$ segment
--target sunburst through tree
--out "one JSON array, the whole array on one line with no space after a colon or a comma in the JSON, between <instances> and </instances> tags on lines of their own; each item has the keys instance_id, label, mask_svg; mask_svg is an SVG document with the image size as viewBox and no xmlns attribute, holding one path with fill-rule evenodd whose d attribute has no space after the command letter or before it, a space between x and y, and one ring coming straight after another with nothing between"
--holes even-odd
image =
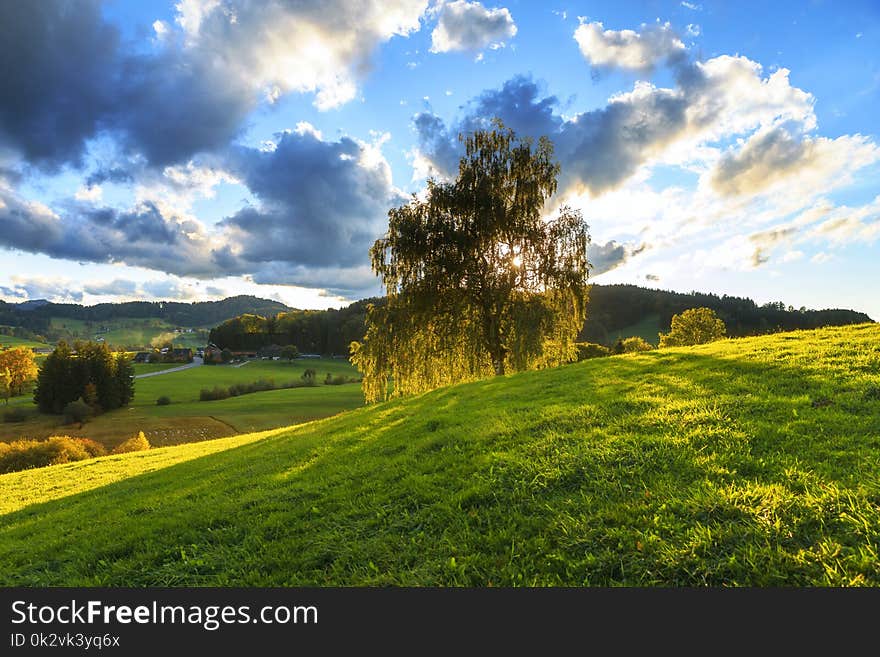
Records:
<instances>
[{"instance_id":1,"label":"sunburst through tree","mask_svg":"<svg viewBox=\"0 0 880 657\"><path fill-rule=\"evenodd\" d=\"M559 170L550 140L520 138L496 119L491 129L460 136L466 147L455 182L429 181L425 196L390 210L388 232L371 247L372 267L386 290L386 302L368 308L365 340L352 344L352 360L363 374L364 393L368 402L425 391L439 386L508 372L557 364L572 359L575 339L584 322L588 272L588 228L580 212L563 206L551 218L544 215L545 204L555 192Z\"/></svg>"}]
</instances>

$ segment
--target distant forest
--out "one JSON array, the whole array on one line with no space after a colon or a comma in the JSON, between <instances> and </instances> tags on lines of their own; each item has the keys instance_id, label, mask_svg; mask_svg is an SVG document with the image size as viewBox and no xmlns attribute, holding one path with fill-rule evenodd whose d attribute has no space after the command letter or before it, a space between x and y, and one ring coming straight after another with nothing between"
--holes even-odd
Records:
<instances>
[{"instance_id":1,"label":"distant forest","mask_svg":"<svg viewBox=\"0 0 880 657\"><path fill-rule=\"evenodd\" d=\"M873 321L868 315L850 310L833 309L819 310L796 309L779 302L759 305L750 299L693 292L689 294L643 288L631 285L592 285L587 319L579 337L581 341L611 345L621 333L647 320L655 321L660 330L668 331L672 316L692 307L708 307L716 311L726 324L728 335L736 337L788 330L817 328L823 326L861 323ZM361 300L339 310L315 311L286 311L270 316L251 313L225 321L210 332L210 340L219 347L234 350L257 350L264 346L294 344L301 353L348 355L349 343L363 337L366 306L370 303L381 303L381 298Z\"/></svg>"},{"instance_id":2,"label":"distant forest","mask_svg":"<svg viewBox=\"0 0 880 657\"><path fill-rule=\"evenodd\" d=\"M672 316L689 308L706 307L713 309L725 323L729 337L738 337L782 331L872 322L872 318L864 313L841 309L810 310L788 306L781 302L773 302L761 305L748 298L692 292L687 294L639 287L632 285L592 285L587 318L580 337L582 341L610 344L616 340L617 333L655 316L661 331L669 331Z\"/></svg>"},{"instance_id":3,"label":"distant forest","mask_svg":"<svg viewBox=\"0 0 880 657\"><path fill-rule=\"evenodd\" d=\"M220 347L235 350L255 350L265 346L293 344L303 353L347 355L350 342L363 338L366 308L369 303L382 303L382 298L363 299L341 309L321 310L296 310L276 301L243 295L210 302L131 302L88 306L30 301L22 304L0 303L0 326L4 332L21 337L55 342L62 336L50 327L50 318L63 318L97 322L118 319L158 318L180 327L212 327L209 340ZM689 308L705 306L714 309L725 323L730 336L754 335L779 331L868 322L874 321L864 313L839 309L814 310L796 309L781 302L758 305L752 299L693 292L688 294L624 285L592 285L587 318L579 340L609 345L641 323L667 332L673 315ZM657 335L645 335L647 339L657 342Z\"/></svg>"},{"instance_id":4,"label":"distant forest","mask_svg":"<svg viewBox=\"0 0 880 657\"><path fill-rule=\"evenodd\" d=\"M44 340L54 342L63 337L62 332L51 329L50 318L70 319L97 322L119 319L135 319L160 318L175 326L192 328L199 327L212 327L230 318L247 313L272 316L292 309L282 303L247 295L241 295L217 301L191 302L142 302L106 303L89 306L32 301L19 304L12 304L0 301L0 326L10 327L12 333L18 337Z\"/></svg>"}]
</instances>

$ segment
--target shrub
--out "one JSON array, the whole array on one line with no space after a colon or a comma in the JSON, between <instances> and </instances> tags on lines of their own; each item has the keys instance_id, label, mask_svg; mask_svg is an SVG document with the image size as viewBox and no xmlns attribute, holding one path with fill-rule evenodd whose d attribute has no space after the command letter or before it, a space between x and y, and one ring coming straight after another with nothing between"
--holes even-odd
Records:
<instances>
[{"instance_id":1,"label":"shrub","mask_svg":"<svg viewBox=\"0 0 880 657\"><path fill-rule=\"evenodd\" d=\"M633 336L620 340L620 342L622 349L622 353L635 353L653 350L653 346L641 337L637 336Z\"/></svg>"},{"instance_id":2,"label":"shrub","mask_svg":"<svg viewBox=\"0 0 880 657\"><path fill-rule=\"evenodd\" d=\"M137 435L126 440L114 448L111 452L111 454L121 454L147 450L151 447L142 430Z\"/></svg>"},{"instance_id":3,"label":"shrub","mask_svg":"<svg viewBox=\"0 0 880 657\"><path fill-rule=\"evenodd\" d=\"M200 392L200 401L209 401L225 399L230 397L228 388L224 388L216 385L213 389L203 388Z\"/></svg>"},{"instance_id":4,"label":"shrub","mask_svg":"<svg viewBox=\"0 0 880 657\"><path fill-rule=\"evenodd\" d=\"M327 385L339 385L344 384L348 382L348 378L341 375L333 376L331 377L329 373L324 382Z\"/></svg>"},{"instance_id":5,"label":"shrub","mask_svg":"<svg viewBox=\"0 0 880 657\"><path fill-rule=\"evenodd\" d=\"M32 440L21 440L10 443L0 443L0 473L13 472L33 468L72 462L86 459L105 454L104 448L93 440L66 436L55 436L42 441Z\"/></svg>"},{"instance_id":6,"label":"shrub","mask_svg":"<svg viewBox=\"0 0 880 657\"><path fill-rule=\"evenodd\" d=\"M104 446L96 441L88 438L78 438L74 440L79 440L84 449L88 452L91 457L96 457L106 455L106 450Z\"/></svg>"},{"instance_id":7,"label":"shrub","mask_svg":"<svg viewBox=\"0 0 880 657\"><path fill-rule=\"evenodd\" d=\"M600 344L588 342L579 342L575 344L577 352L577 361L581 361L594 358L610 356L612 351L607 347Z\"/></svg>"},{"instance_id":8,"label":"shrub","mask_svg":"<svg viewBox=\"0 0 880 657\"><path fill-rule=\"evenodd\" d=\"M24 421L27 417L27 413L24 408L18 407L13 407L13 408L6 410L3 415L4 422L11 423Z\"/></svg>"},{"instance_id":9,"label":"shrub","mask_svg":"<svg viewBox=\"0 0 880 657\"><path fill-rule=\"evenodd\" d=\"M82 423L86 422L92 413L92 408L81 398L80 398L65 405L63 409L64 424Z\"/></svg>"},{"instance_id":10,"label":"shrub","mask_svg":"<svg viewBox=\"0 0 880 657\"><path fill-rule=\"evenodd\" d=\"M158 397L156 401L156 404L160 406L169 405L171 404L171 400L170 397L164 395L159 397Z\"/></svg>"},{"instance_id":11,"label":"shrub","mask_svg":"<svg viewBox=\"0 0 880 657\"><path fill-rule=\"evenodd\" d=\"M316 372L313 368L308 368L302 373L301 379L306 382L307 385L315 385Z\"/></svg>"}]
</instances>

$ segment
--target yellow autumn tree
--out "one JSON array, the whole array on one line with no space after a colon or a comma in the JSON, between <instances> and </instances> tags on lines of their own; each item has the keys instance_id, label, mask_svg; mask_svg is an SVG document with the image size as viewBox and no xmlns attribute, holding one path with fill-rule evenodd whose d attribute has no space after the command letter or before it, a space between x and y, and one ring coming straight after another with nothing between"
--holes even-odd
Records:
<instances>
[{"instance_id":1,"label":"yellow autumn tree","mask_svg":"<svg viewBox=\"0 0 880 657\"><path fill-rule=\"evenodd\" d=\"M33 351L26 347L14 347L0 351L0 376L3 380L2 389L8 401L8 397L22 394L25 386L36 379L38 370Z\"/></svg>"}]
</instances>

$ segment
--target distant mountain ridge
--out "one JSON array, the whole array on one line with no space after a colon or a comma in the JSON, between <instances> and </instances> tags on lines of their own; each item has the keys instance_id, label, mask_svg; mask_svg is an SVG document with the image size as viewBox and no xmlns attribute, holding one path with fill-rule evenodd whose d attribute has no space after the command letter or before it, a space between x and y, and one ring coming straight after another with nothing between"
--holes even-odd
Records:
<instances>
[{"instance_id":1,"label":"distant mountain ridge","mask_svg":"<svg viewBox=\"0 0 880 657\"><path fill-rule=\"evenodd\" d=\"M50 334L50 320L54 318L99 322L117 319L157 318L164 320L170 324L185 327L213 327L228 319L244 314L274 315L280 312L289 312L295 310L281 302L249 295L238 295L215 301L183 302L170 301L107 303L85 306L80 304L56 303L40 300L32 300L20 303L9 303L0 301L0 326L18 327L34 334L45 335Z\"/></svg>"}]
</instances>

